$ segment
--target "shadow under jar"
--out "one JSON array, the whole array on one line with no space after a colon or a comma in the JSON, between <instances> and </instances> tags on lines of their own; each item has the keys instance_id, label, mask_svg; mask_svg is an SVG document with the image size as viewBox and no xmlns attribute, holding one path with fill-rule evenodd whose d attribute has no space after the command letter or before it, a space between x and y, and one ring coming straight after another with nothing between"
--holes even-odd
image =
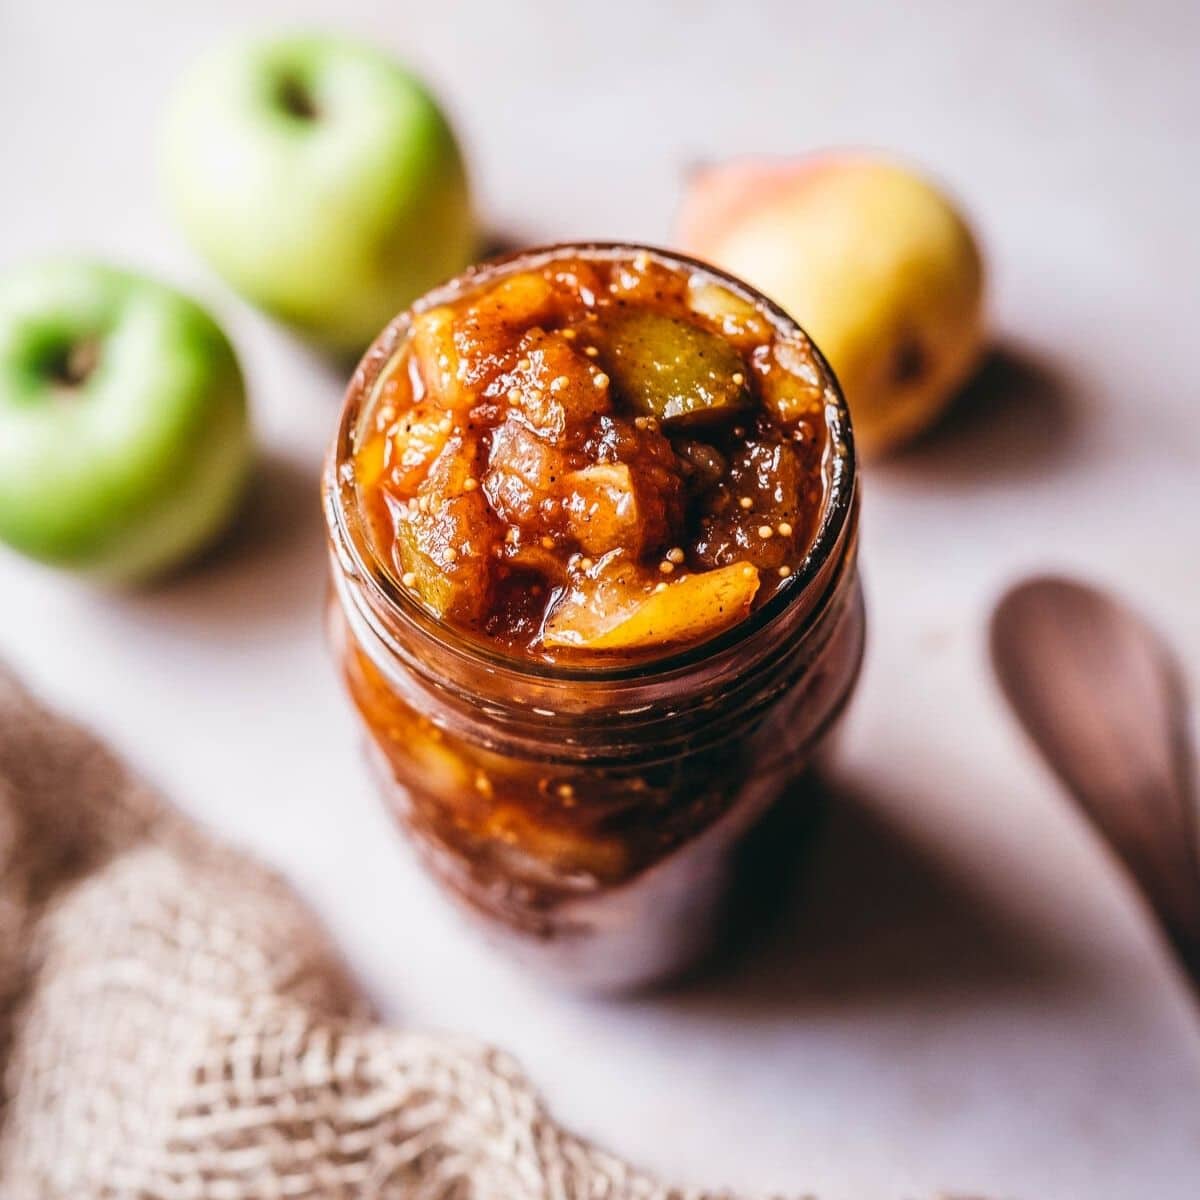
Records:
<instances>
[{"instance_id":1,"label":"shadow under jar","mask_svg":"<svg viewBox=\"0 0 1200 1200\"><path fill-rule=\"evenodd\" d=\"M856 470L846 405L828 366L793 320L757 292L701 263L648 247L590 244L532 250L474 269L424 298L385 328L352 377L323 484L334 585L330 614L331 638L391 807L435 876L525 962L582 990L624 990L676 976L705 953L725 916L734 851L745 834L812 760L850 698L863 652L864 612L856 568Z\"/></svg>"}]
</instances>

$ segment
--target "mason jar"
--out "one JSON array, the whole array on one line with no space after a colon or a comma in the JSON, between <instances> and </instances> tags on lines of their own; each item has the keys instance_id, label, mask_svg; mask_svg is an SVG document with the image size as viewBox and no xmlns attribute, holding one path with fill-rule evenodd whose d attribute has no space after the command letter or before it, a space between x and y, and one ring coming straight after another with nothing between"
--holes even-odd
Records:
<instances>
[{"instance_id":1,"label":"mason jar","mask_svg":"<svg viewBox=\"0 0 1200 1200\"><path fill-rule=\"evenodd\" d=\"M572 986L592 991L626 990L680 974L708 950L725 914L736 848L745 835L812 762L846 707L858 674L864 639L864 609L856 568L857 492L855 457L846 405L835 385L826 413L825 498L814 540L794 580L741 622L711 640L635 664L556 664L515 657L438 619L415 600L374 546L354 488L352 459L376 386L404 344L414 314L479 290L556 252L574 257L643 251L635 246L578 245L528 251L469 271L394 319L368 351L349 385L323 482L332 575L329 633L385 799L410 841L439 883L523 963ZM800 333L782 310L740 282L684 257L654 250L658 259L709 275L754 303L780 331Z\"/></svg>"}]
</instances>

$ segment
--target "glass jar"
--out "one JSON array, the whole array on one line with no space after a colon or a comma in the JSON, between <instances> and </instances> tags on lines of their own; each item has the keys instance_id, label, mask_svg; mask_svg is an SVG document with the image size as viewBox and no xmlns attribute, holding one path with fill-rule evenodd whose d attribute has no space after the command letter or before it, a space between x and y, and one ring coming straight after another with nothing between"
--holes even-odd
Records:
<instances>
[{"instance_id":1,"label":"glass jar","mask_svg":"<svg viewBox=\"0 0 1200 1200\"><path fill-rule=\"evenodd\" d=\"M864 612L856 568L856 469L847 411L839 392L829 406L825 504L813 547L787 587L723 636L639 665L552 665L512 657L441 622L414 600L376 553L357 503L351 467L359 426L383 371L405 343L412 315L560 254L582 257L638 253L637 246L576 245L529 251L471 270L394 319L367 353L351 380L323 483L333 577L331 639L391 808L437 879L527 963L587 991L629 989L678 974L705 952L722 920L735 850L743 836L808 765L848 702L863 654ZM705 272L755 304L785 333L797 327L780 309L739 282L678 255L650 251L669 265Z\"/></svg>"}]
</instances>

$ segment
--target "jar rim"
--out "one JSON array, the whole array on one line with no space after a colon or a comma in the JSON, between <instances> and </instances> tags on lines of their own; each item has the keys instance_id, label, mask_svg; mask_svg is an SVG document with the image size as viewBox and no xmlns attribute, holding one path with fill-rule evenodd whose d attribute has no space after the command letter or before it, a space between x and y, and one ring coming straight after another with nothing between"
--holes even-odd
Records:
<instances>
[{"instance_id":1,"label":"jar rim","mask_svg":"<svg viewBox=\"0 0 1200 1200\"><path fill-rule=\"evenodd\" d=\"M416 627L447 650L484 666L492 675L509 675L548 684L607 685L622 682L648 682L684 673L757 638L799 608L815 609L840 551L846 548L857 491L857 474L850 414L840 384L826 358L800 325L776 303L733 275L700 260L672 250L639 243L590 241L556 243L522 249L477 264L422 296L388 323L359 361L346 390L335 436L328 455L323 483L325 517L337 560L344 572L361 584L374 611ZM352 474L343 469L352 462L359 417L407 334L414 316L483 287L519 269L528 269L567 257L600 260L621 259L643 253L672 267L700 273L758 308L779 331L803 336L828 381L825 406L826 446L823 468L827 481L817 530L800 565L768 601L737 624L717 636L660 655L595 665L543 662L524 657L462 632L430 613L405 590L374 549L357 504Z\"/></svg>"}]
</instances>

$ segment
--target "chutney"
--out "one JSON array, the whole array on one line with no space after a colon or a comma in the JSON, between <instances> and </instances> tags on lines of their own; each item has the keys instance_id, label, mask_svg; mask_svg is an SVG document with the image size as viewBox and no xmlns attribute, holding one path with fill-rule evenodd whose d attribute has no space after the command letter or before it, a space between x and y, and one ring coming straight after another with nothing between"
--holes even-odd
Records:
<instances>
[{"instance_id":1,"label":"chutney","mask_svg":"<svg viewBox=\"0 0 1200 1200\"><path fill-rule=\"evenodd\" d=\"M363 358L351 380L323 482L332 574L330 636L387 803L433 876L523 962L577 989L622 990L679 973L705 952L723 921L737 850L747 829L785 796L828 740L855 687L866 625L857 571L857 471L846 403L819 353L789 316L737 280L665 250L594 244L531 250L466 272L395 318Z\"/></svg>"},{"instance_id":2,"label":"chutney","mask_svg":"<svg viewBox=\"0 0 1200 1200\"><path fill-rule=\"evenodd\" d=\"M517 654L548 661L647 656L701 641L730 628L785 587L811 546L824 498L825 410L830 385L826 370L802 333L777 329L751 302L711 278L644 253L607 261L569 256L507 276L480 292L450 299L414 316L408 340L379 382L353 462L355 484L381 556L404 587L433 614Z\"/></svg>"}]
</instances>

